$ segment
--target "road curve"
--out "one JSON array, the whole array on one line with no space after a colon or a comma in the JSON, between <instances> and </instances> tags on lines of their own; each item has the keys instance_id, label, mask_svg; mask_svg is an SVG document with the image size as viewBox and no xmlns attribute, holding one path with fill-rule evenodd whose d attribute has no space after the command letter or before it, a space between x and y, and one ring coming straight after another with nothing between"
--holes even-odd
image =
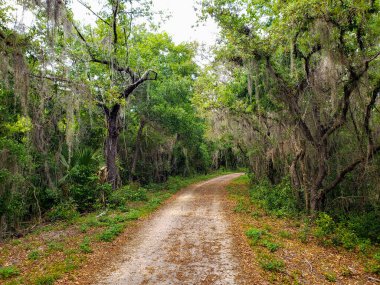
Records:
<instances>
[{"instance_id":1,"label":"road curve","mask_svg":"<svg viewBox=\"0 0 380 285\"><path fill-rule=\"evenodd\" d=\"M233 236L225 205L226 201L226 192L224 188L231 180L240 176L242 174L229 174L193 185L179 192L172 201L168 203L141 226L137 234L125 246L121 260L108 276L104 276L95 284L100 285L110 284L115 285L166 284L218 284L222 285L235 284L246 284L238 278L240 269L238 253L233 249Z\"/></svg>"}]
</instances>

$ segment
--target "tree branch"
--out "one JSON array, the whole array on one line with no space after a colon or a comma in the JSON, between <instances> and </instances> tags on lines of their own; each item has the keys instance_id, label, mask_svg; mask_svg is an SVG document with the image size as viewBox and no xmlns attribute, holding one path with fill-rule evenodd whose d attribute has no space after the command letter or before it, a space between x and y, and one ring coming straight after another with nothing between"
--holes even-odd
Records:
<instances>
[{"instance_id":1,"label":"tree branch","mask_svg":"<svg viewBox=\"0 0 380 285\"><path fill-rule=\"evenodd\" d=\"M87 9L94 15L104 23L107 25L111 27L110 23L105 20L96 13L86 4L80 0L77 0L79 3Z\"/></svg>"},{"instance_id":2,"label":"tree branch","mask_svg":"<svg viewBox=\"0 0 380 285\"><path fill-rule=\"evenodd\" d=\"M157 80L158 75L155 71L151 70L149 70L145 72L142 77L141 77L137 80L128 86L120 96L126 99L127 99L134 90L141 84L146 81L151 80ZM152 77L150 77L151 74L155 75Z\"/></svg>"},{"instance_id":3,"label":"tree branch","mask_svg":"<svg viewBox=\"0 0 380 285\"><path fill-rule=\"evenodd\" d=\"M378 146L374 148L372 152L367 155L366 156L356 160L355 161L340 172L332 183L328 186L323 189L320 193L320 196L325 195L335 188L338 184L342 182L346 175L356 169L356 167L360 165L362 163L371 159L379 152L380 152L380 146Z\"/></svg>"}]
</instances>

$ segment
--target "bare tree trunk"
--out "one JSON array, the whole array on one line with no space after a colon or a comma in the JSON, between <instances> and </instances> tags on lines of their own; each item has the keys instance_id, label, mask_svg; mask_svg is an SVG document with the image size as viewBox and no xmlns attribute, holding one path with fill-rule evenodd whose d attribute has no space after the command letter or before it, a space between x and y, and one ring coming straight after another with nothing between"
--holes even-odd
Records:
<instances>
[{"instance_id":1,"label":"bare tree trunk","mask_svg":"<svg viewBox=\"0 0 380 285\"><path fill-rule=\"evenodd\" d=\"M144 119L142 118L140 122L140 124L137 135L136 139L135 148L130 174L129 179L131 182L135 178L135 174L138 156L141 142L143 130L145 126L146 123Z\"/></svg>"}]
</instances>

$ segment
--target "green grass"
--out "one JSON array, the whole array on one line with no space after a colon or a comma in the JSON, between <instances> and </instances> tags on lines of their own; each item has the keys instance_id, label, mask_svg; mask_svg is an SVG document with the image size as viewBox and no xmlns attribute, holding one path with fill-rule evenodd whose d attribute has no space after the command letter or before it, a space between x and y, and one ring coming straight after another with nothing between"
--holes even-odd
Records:
<instances>
[{"instance_id":1,"label":"green grass","mask_svg":"<svg viewBox=\"0 0 380 285\"><path fill-rule=\"evenodd\" d=\"M280 245L274 242L269 241L267 240L263 240L262 243L262 245L266 247L270 252L274 252L277 251L280 247Z\"/></svg>"},{"instance_id":2,"label":"green grass","mask_svg":"<svg viewBox=\"0 0 380 285\"><path fill-rule=\"evenodd\" d=\"M330 282L336 282L337 278L335 273L331 272L324 272L323 274L326 280Z\"/></svg>"},{"instance_id":3,"label":"green grass","mask_svg":"<svg viewBox=\"0 0 380 285\"><path fill-rule=\"evenodd\" d=\"M20 274L20 272L18 268L14 266L9 266L7 267L0 267L0 279L5 279L16 276Z\"/></svg>"},{"instance_id":4,"label":"green grass","mask_svg":"<svg viewBox=\"0 0 380 285\"><path fill-rule=\"evenodd\" d=\"M292 234L290 232L286 231L280 231L278 235L283 238L287 239L291 239L292 238Z\"/></svg>"},{"instance_id":5,"label":"green grass","mask_svg":"<svg viewBox=\"0 0 380 285\"><path fill-rule=\"evenodd\" d=\"M260 240L262 236L266 234L266 232L262 230L255 228L249 228L245 233L246 236L255 244Z\"/></svg>"},{"instance_id":6,"label":"green grass","mask_svg":"<svg viewBox=\"0 0 380 285\"><path fill-rule=\"evenodd\" d=\"M121 224L116 224L114 225L113 225L104 230L99 236L99 240L102 241L106 242L110 242L114 240L123 232L124 228L125 227Z\"/></svg>"},{"instance_id":7,"label":"green grass","mask_svg":"<svg viewBox=\"0 0 380 285\"><path fill-rule=\"evenodd\" d=\"M82 242L79 246L81 251L82 252L87 254L88 253L92 253L93 251L90 245L90 239L87 237L85 237Z\"/></svg>"},{"instance_id":8,"label":"green grass","mask_svg":"<svg viewBox=\"0 0 380 285\"><path fill-rule=\"evenodd\" d=\"M54 242L50 242L46 245L48 246L48 250L49 252L60 251L64 251L64 244L60 242L52 241Z\"/></svg>"},{"instance_id":9,"label":"green grass","mask_svg":"<svg viewBox=\"0 0 380 285\"><path fill-rule=\"evenodd\" d=\"M262 268L267 271L276 272L280 272L284 269L285 265L285 263L281 260L277 259L274 257L267 255L261 255L263 256L259 257L259 263Z\"/></svg>"},{"instance_id":10,"label":"green grass","mask_svg":"<svg viewBox=\"0 0 380 285\"><path fill-rule=\"evenodd\" d=\"M46 275L38 277L34 280L33 284L36 285L53 285L55 281L59 278L59 275L54 275L54 274L52 275Z\"/></svg>"},{"instance_id":11,"label":"green grass","mask_svg":"<svg viewBox=\"0 0 380 285\"><path fill-rule=\"evenodd\" d=\"M35 250L31 251L28 255L28 259L31 260L38 260L41 256L41 252L38 250Z\"/></svg>"}]
</instances>

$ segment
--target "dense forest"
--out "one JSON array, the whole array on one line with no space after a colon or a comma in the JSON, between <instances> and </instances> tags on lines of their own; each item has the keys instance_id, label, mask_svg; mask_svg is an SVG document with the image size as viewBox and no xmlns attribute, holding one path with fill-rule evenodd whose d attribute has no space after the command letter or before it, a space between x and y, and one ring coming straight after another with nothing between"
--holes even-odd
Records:
<instances>
[{"instance_id":1,"label":"dense forest","mask_svg":"<svg viewBox=\"0 0 380 285\"><path fill-rule=\"evenodd\" d=\"M301 0L283 1L209 0L201 1L198 11L200 21L212 17L220 27L219 42L213 49L213 61L209 64L196 64L198 49L196 42L175 44L169 35L158 30L159 24L149 1L135 0L124 1L110 0L96 13L90 5L80 1L97 18L96 22L86 25L75 18L68 1L54 0L25 0L12 3L2 0L0 4L0 118L0 238L16 235L49 218L51 214L69 208L86 213L108 206L113 192L125 185L146 185L165 182L171 176L189 176L222 168L233 169L244 166L257 189L256 193L278 210L317 217L318 212L327 212L336 219L355 217L371 228L369 238L376 243L380 238L380 108L378 99L380 91L380 2L372 0L311 1ZM14 25L14 9L22 10L33 19L32 24Z\"/></svg>"}]
</instances>

